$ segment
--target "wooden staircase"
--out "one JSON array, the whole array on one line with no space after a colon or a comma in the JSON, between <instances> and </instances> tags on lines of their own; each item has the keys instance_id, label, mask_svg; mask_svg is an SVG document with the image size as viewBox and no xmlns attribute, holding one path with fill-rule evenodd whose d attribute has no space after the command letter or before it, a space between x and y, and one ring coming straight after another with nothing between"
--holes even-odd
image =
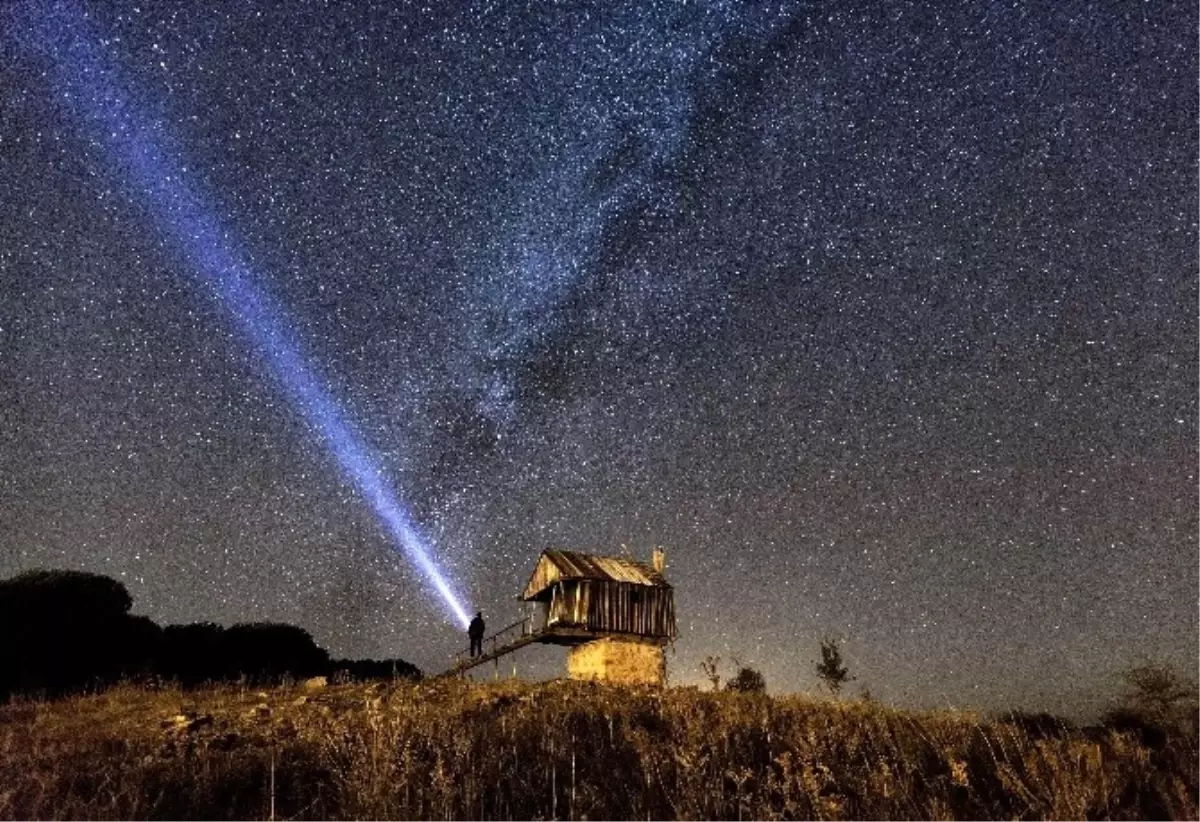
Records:
<instances>
[{"instance_id":1,"label":"wooden staircase","mask_svg":"<svg viewBox=\"0 0 1200 822\"><path fill-rule=\"evenodd\" d=\"M470 657L469 650L456 653L454 664L434 678L458 676L489 662L496 662L501 658L533 643L574 645L597 638L600 634L579 628L559 626L534 631L531 618L527 617L504 628L483 640L484 651L480 656Z\"/></svg>"}]
</instances>

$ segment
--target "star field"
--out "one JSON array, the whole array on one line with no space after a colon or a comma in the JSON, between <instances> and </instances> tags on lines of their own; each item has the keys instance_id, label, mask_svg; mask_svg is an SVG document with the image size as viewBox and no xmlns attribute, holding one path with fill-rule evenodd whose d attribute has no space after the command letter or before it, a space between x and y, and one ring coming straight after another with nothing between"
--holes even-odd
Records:
<instances>
[{"instance_id":1,"label":"star field","mask_svg":"<svg viewBox=\"0 0 1200 822\"><path fill-rule=\"evenodd\" d=\"M222 237L285 313L305 360L364 440L466 604L498 628L518 617L516 598L543 547L648 555L664 544L682 633L668 663L674 683L698 683L707 653L761 668L772 691L812 689L819 638L842 637L851 669L877 698L904 704L1092 710L1114 689L1113 673L1146 655L1197 670L1197 14L1193 5L1067 3L352 4L246 2L211 11L175 3L19 3L0 12L0 547L0 575L38 567L77 567L121 578L141 612L160 622L280 620L303 626L337 656L399 656L436 671L466 639L391 539L254 343L165 235L134 175L59 80L64 56L32 32L75 11L155 139L222 228ZM517 655L523 675L558 674L562 651L542 648Z\"/></svg>"}]
</instances>

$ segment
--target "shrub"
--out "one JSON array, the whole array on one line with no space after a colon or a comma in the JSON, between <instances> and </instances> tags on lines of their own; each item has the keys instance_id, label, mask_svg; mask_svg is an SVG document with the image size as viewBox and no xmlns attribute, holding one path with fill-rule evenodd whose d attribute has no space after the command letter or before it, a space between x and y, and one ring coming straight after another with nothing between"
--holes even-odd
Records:
<instances>
[{"instance_id":1,"label":"shrub","mask_svg":"<svg viewBox=\"0 0 1200 822\"><path fill-rule=\"evenodd\" d=\"M747 693L766 693L766 680L759 671L747 666L742 666L736 675L726 683L726 690Z\"/></svg>"}]
</instances>

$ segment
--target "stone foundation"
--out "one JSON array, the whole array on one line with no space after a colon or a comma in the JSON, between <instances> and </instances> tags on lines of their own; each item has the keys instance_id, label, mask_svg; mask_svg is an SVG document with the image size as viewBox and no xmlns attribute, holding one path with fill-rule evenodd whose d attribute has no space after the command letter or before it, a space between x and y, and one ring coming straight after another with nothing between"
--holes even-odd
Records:
<instances>
[{"instance_id":1,"label":"stone foundation","mask_svg":"<svg viewBox=\"0 0 1200 822\"><path fill-rule=\"evenodd\" d=\"M568 651L568 674L571 679L594 680L626 684L664 685L665 679L665 663L664 648L660 642L632 637L605 637L573 647Z\"/></svg>"}]
</instances>

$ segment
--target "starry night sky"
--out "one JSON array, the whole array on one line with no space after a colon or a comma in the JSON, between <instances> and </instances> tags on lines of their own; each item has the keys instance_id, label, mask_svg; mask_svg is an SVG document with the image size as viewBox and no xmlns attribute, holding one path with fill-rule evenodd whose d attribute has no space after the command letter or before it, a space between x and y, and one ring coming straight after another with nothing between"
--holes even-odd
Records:
<instances>
[{"instance_id":1,"label":"starry night sky","mask_svg":"<svg viewBox=\"0 0 1200 822\"><path fill-rule=\"evenodd\" d=\"M1113 672L1145 656L1197 670L1197 10L1194 3L503 3L236 3L143 3L18 3L0 15L0 576L38 567L84 568L122 579L141 612L160 622L274 620L302 625L337 656L399 656L436 671L466 638L376 518L235 314L179 248L82 94L120 94L184 183L288 323L305 359L371 451L464 601L497 628L518 616L516 596L546 546L648 557L652 544L666 545L682 633L668 664L674 683L699 683L704 655L736 656L763 671L773 691L812 690L820 637L841 637L851 669L876 697L906 705L1092 709L1114 690ZM519 672L542 677L564 669L559 648L520 654ZM70 85L80 41L91 43L106 72Z\"/></svg>"}]
</instances>

